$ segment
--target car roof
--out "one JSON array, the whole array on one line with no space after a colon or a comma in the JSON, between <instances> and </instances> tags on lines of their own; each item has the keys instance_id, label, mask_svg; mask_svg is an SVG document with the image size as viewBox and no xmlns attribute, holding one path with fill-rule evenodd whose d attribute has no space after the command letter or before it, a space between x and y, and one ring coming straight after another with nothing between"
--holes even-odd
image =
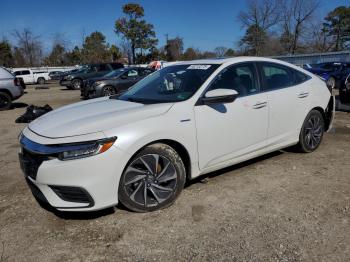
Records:
<instances>
[{"instance_id":1,"label":"car roof","mask_svg":"<svg viewBox=\"0 0 350 262\"><path fill-rule=\"evenodd\" d=\"M177 65L185 64L228 64L241 62L258 61L267 62L271 62L283 64L286 64L290 66L291 64L284 62L285 61L269 58L260 57L248 56L238 56L240 57L223 58L203 59L188 61L178 62Z\"/></svg>"}]
</instances>

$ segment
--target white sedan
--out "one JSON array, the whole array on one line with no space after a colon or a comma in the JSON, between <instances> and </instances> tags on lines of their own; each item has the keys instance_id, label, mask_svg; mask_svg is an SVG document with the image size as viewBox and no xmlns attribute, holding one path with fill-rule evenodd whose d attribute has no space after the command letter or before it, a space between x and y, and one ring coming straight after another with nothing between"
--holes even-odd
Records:
<instances>
[{"instance_id":1,"label":"white sedan","mask_svg":"<svg viewBox=\"0 0 350 262\"><path fill-rule=\"evenodd\" d=\"M130 209L139 212L153 211L171 205L179 195L187 180L277 150L295 145L302 152L312 152L320 145L324 132L330 128L333 117L334 101L325 83L316 76L300 68L278 60L253 57L236 57L238 58L189 61L167 67L146 77L122 95L100 98L69 105L50 112L29 124L20 135L20 163L26 179L36 199L62 211L89 211L114 206L119 202Z\"/></svg>"}]
</instances>

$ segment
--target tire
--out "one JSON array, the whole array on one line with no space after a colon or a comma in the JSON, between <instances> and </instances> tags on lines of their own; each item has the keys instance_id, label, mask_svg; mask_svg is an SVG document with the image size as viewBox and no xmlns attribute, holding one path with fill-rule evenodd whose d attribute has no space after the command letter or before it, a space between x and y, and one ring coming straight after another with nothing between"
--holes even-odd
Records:
<instances>
[{"instance_id":1,"label":"tire","mask_svg":"<svg viewBox=\"0 0 350 262\"><path fill-rule=\"evenodd\" d=\"M171 147L165 144L158 143L145 147L130 160L123 173L120 180L118 194L120 202L127 208L136 212L149 212L165 208L173 204L183 188L186 180L186 171L182 160L176 151Z\"/></svg>"},{"instance_id":2,"label":"tire","mask_svg":"<svg viewBox=\"0 0 350 262\"><path fill-rule=\"evenodd\" d=\"M330 90L333 90L336 86L336 79L334 77L330 77L326 82L327 86Z\"/></svg>"},{"instance_id":3,"label":"tire","mask_svg":"<svg viewBox=\"0 0 350 262\"><path fill-rule=\"evenodd\" d=\"M306 153L310 153L316 150L319 146L321 144L325 128L323 115L318 111L316 110L312 110L307 116L305 120L304 121L299 137L299 142L297 146L298 150L301 152Z\"/></svg>"},{"instance_id":4,"label":"tire","mask_svg":"<svg viewBox=\"0 0 350 262\"><path fill-rule=\"evenodd\" d=\"M111 96L116 94L116 92L113 86L107 86L103 87L101 94L104 96Z\"/></svg>"},{"instance_id":5,"label":"tire","mask_svg":"<svg viewBox=\"0 0 350 262\"><path fill-rule=\"evenodd\" d=\"M71 89L76 90L80 89L82 87L82 83L83 84L81 79L76 79L72 80L72 82Z\"/></svg>"},{"instance_id":6,"label":"tire","mask_svg":"<svg viewBox=\"0 0 350 262\"><path fill-rule=\"evenodd\" d=\"M12 99L10 95L4 92L0 92L0 111L2 111L10 109L12 103Z\"/></svg>"},{"instance_id":7,"label":"tire","mask_svg":"<svg viewBox=\"0 0 350 262\"><path fill-rule=\"evenodd\" d=\"M41 77L37 79L37 84L44 85L45 83L45 79Z\"/></svg>"}]
</instances>

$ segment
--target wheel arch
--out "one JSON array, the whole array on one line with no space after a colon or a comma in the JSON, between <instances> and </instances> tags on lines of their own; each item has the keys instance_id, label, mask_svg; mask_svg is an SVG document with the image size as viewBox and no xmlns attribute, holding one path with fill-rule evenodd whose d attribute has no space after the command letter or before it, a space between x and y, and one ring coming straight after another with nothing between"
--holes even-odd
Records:
<instances>
[{"instance_id":1,"label":"wheel arch","mask_svg":"<svg viewBox=\"0 0 350 262\"><path fill-rule=\"evenodd\" d=\"M0 89L0 93L1 92L5 93L11 97L11 99L13 99L13 95L12 94L9 90L5 89Z\"/></svg>"},{"instance_id":2,"label":"wheel arch","mask_svg":"<svg viewBox=\"0 0 350 262\"><path fill-rule=\"evenodd\" d=\"M328 131L331 127L331 125L333 117L333 108L332 97L331 100L330 100L327 108L326 111L321 107L318 106L311 109L310 112L313 110L319 111L323 117L325 126L325 131Z\"/></svg>"},{"instance_id":3,"label":"wheel arch","mask_svg":"<svg viewBox=\"0 0 350 262\"><path fill-rule=\"evenodd\" d=\"M191 165L191 160L190 155L188 151L184 145L179 142L172 139L162 139L158 140L155 140L146 144L142 146L135 152L132 155L128 161L124 169L128 166L131 160L144 148L151 145L159 143L165 144L173 148L179 155L184 164L186 172L186 180L190 180L191 178L191 174L192 170Z\"/></svg>"}]
</instances>

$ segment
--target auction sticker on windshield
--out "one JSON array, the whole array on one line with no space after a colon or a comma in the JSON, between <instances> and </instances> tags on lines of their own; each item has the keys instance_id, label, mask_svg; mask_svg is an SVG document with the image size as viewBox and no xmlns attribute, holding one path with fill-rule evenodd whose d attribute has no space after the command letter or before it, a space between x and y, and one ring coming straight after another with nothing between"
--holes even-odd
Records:
<instances>
[{"instance_id":1,"label":"auction sticker on windshield","mask_svg":"<svg viewBox=\"0 0 350 262\"><path fill-rule=\"evenodd\" d=\"M203 65L197 64L199 65L191 65L186 69L193 69L202 70L206 70L210 68L212 66L210 65Z\"/></svg>"}]
</instances>

